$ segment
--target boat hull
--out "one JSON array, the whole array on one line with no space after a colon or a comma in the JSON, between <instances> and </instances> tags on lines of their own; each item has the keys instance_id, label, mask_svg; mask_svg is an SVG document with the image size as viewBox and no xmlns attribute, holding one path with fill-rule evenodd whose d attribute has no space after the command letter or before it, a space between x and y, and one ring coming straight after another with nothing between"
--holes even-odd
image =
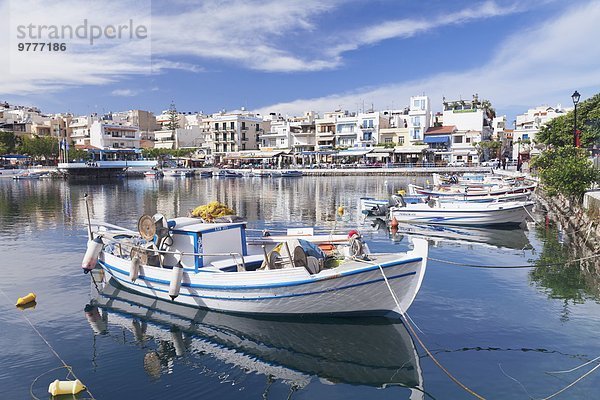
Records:
<instances>
[{"instance_id":1,"label":"boat hull","mask_svg":"<svg viewBox=\"0 0 600 400\"><path fill-rule=\"evenodd\" d=\"M390 313L402 314L410 307L419 289L426 269L427 251L427 241L415 239L415 249L403 256L392 254L378 254L374 260L366 262L354 261L346 263L339 267L324 270L312 276L303 268L286 268L282 269L232 272L210 272L201 268L196 272L192 269L185 269L179 295L172 301L213 310L237 313L280 315L292 314L331 315L384 315ZM136 292L170 301L169 292L172 269L144 265L140 267L138 280L131 282L129 274L130 260L102 252L99 264L122 285ZM399 308L388 290L381 268L399 301Z\"/></svg>"},{"instance_id":2,"label":"boat hull","mask_svg":"<svg viewBox=\"0 0 600 400\"><path fill-rule=\"evenodd\" d=\"M511 225L517 225L525 221L533 208L533 202L527 202L523 203L501 203L485 205L481 207L473 207L461 209L444 208L436 207L429 207L425 204L415 205L411 207L397 207L390 209L389 218L399 221L433 224L465 225L472 226Z\"/></svg>"}]
</instances>

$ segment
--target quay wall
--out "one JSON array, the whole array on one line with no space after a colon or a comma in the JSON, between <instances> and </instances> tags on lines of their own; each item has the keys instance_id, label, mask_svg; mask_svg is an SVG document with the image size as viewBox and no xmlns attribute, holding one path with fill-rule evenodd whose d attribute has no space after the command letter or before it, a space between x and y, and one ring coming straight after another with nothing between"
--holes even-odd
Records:
<instances>
[{"instance_id":1,"label":"quay wall","mask_svg":"<svg viewBox=\"0 0 600 400\"><path fill-rule=\"evenodd\" d=\"M569 240L570 250L579 257L592 257L600 252L600 214L586 210L580 202L576 201L572 201L561 195L550 197L543 191L538 191L538 199L548 211L552 220L559 222ZM581 262L582 268L591 274L600 274L600 257L594 257Z\"/></svg>"}]
</instances>

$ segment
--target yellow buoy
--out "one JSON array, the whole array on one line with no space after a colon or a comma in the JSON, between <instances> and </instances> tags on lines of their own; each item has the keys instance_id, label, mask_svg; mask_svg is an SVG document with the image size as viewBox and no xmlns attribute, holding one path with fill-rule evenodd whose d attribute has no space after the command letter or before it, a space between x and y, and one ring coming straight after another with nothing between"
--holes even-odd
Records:
<instances>
[{"instance_id":1,"label":"yellow buoy","mask_svg":"<svg viewBox=\"0 0 600 400\"><path fill-rule=\"evenodd\" d=\"M36 300L36 296L34 293L30 292L29 294L23 297L20 297L17 301L15 305L18 306L22 306L28 303L32 302Z\"/></svg>"},{"instance_id":2,"label":"yellow buoy","mask_svg":"<svg viewBox=\"0 0 600 400\"><path fill-rule=\"evenodd\" d=\"M343 216L344 212L344 208L343 206L339 206L337 210L337 212L339 216Z\"/></svg>"},{"instance_id":3,"label":"yellow buoy","mask_svg":"<svg viewBox=\"0 0 600 400\"><path fill-rule=\"evenodd\" d=\"M48 392L53 396L61 395L66 394L76 394L85 389L85 386L78 379L74 381L62 381L56 380L49 385Z\"/></svg>"},{"instance_id":4,"label":"yellow buoy","mask_svg":"<svg viewBox=\"0 0 600 400\"><path fill-rule=\"evenodd\" d=\"M402 189L401 189L397 191L397 194L404 196L406 193L406 191Z\"/></svg>"}]
</instances>

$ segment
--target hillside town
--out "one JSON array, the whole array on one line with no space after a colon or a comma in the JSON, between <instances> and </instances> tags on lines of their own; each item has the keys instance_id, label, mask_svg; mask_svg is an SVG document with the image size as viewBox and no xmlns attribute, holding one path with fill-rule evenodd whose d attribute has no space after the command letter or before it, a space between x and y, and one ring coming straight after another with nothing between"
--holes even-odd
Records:
<instances>
[{"instance_id":1,"label":"hillside town","mask_svg":"<svg viewBox=\"0 0 600 400\"><path fill-rule=\"evenodd\" d=\"M0 131L12 132L19 137L53 137L63 150L73 148L90 152L105 150L140 153L145 149L186 150L188 166L223 165L236 166L257 165L322 167L339 164L347 165L452 166L520 166L542 150L536 142L536 134L545 123L572 110L560 105L531 107L511 121L504 115L497 115L489 100L481 100L476 93L471 99L443 99L440 105L433 104L428 96L411 96L407 107L396 109L333 110L321 113L306 111L302 116L289 116L274 112L264 116L244 109L211 113L177 111L174 104L157 115L150 111L137 109L103 114L75 115L68 113L48 114L35 107L0 102ZM64 154L61 161L70 162Z\"/></svg>"}]
</instances>

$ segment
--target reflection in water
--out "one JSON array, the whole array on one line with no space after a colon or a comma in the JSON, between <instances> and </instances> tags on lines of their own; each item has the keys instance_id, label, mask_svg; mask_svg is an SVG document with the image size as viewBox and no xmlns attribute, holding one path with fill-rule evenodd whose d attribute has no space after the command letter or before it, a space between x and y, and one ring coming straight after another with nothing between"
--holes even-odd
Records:
<instances>
[{"instance_id":1,"label":"reflection in water","mask_svg":"<svg viewBox=\"0 0 600 400\"><path fill-rule=\"evenodd\" d=\"M429 240L434 244L447 241L460 242L471 244L485 244L496 247L515 249L522 250L530 246L529 241L523 230L519 227L494 228L478 227L470 227L446 225L412 224L399 222L397 229L393 230L387 226L386 221L380 218L369 218L364 221L364 226L375 231L381 232L390 231L391 238L396 241L404 235L415 237L421 237Z\"/></svg>"},{"instance_id":2,"label":"reflection in water","mask_svg":"<svg viewBox=\"0 0 600 400\"><path fill-rule=\"evenodd\" d=\"M598 259L594 258L583 261L569 262L582 256L575 254L569 245L564 243L562 233L558 227L552 226L546 228L541 226L536 229L536 236L541 239L543 246L538 258L534 263L536 267L531 271L530 278L533 284L553 299L563 299L564 301L561 320L565 321L569 319L569 301L573 304L581 304L588 300L600 300L600 278L596 272Z\"/></svg>"},{"instance_id":3,"label":"reflection in water","mask_svg":"<svg viewBox=\"0 0 600 400\"><path fill-rule=\"evenodd\" d=\"M411 399L424 399L423 386L419 358L410 335L400 322L381 318L256 318L211 312L138 295L124 289L112 280L101 284L99 293L93 287L92 300L85 312L95 317L87 319L95 333L109 332L112 324L127 328L147 352L144 358L144 368L151 377L158 379L162 373L171 372L176 361L185 357L188 362L202 355L208 355L225 364L233 365L240 370L264 375L270 380L280 381L295 389L304 388L314 376L330 384L343 383L380 387L395 385L411 388ZM156 351L143 344L153 340L157 343Z\"/></svg>"}]
</instances>

